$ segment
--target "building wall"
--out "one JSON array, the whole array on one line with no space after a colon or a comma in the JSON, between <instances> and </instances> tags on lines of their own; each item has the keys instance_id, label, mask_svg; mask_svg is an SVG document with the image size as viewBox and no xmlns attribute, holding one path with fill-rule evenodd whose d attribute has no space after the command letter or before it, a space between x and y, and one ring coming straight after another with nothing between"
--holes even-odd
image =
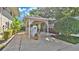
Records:
<instances>
[{"instance_id":1,"label":"building wall","mask_svg":"<svg viewBox=\"0 0 79 59\"><path fill-rule=\"evenodd\" d=\"M12 18L11 12L9 8L3 7L1 11L1 6L0 8L0 32L4 31L3 30L3 26L5 31L6 29L7 31L7 27L8 29L10 25L12 21L11 21L13 17Z\"/></svg>"},{"instance_id":2,"label":"building wall","mask_svg":"<svg viewBox=\"0 0 79 59\"><path fill-rule=\"evenodd\" d=\"M2 18L2 20L0 20L0 27L0 31L1 33L4 27L4 30L7 30L9 28L12 21L10 20L6 17L0 14L1 18L0 16L0 19Z\"/></svg>"},{"instance_id":3,"label":"building wall","mask_svg":"<svg viewBox=\"0 0 79 59\"><path fill-rule=\"evenodd\" d=\"M11 13L12 13L9 8L3 8L2 12L3 10L2 15L3 15L9 19L10 20L12 20L12 16L13 17Z\"/></svg>"}]
</instances>

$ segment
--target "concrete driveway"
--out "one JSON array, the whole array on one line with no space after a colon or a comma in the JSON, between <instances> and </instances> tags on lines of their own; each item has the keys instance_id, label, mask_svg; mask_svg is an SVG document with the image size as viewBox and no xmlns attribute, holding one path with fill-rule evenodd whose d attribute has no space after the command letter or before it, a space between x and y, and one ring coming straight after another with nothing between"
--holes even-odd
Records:
<instances>
[{"instance_id":1,"label":"concrete driveway","mask_svg":"<svg viewBox=\"0 0 79 59\"><path fill-rule=\"evenodd\" d=\"M59 51L69 47L73 45L68 43L67 43L63 41L59 40L55 39L57 40L51 40L51 37L49 41L44 38L40 38L39 40L29 39L27 38L25 34L17 34L12 40L3 50L4 51Z\"/></svg>"}]
</instances>

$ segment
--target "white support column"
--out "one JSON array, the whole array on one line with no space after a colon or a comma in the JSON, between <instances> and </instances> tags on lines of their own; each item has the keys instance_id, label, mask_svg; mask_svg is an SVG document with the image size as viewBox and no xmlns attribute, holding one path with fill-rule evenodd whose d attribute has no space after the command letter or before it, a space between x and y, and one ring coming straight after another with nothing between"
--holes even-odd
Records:
<instances>
[{"instance_id":1,"label":"white support column","mask_svg":"<svg viewBox=\"0 0 79 59\"><path fill-rule=\"evenodd\" d=\"M30 38L30 18L29 20L29 40Z\"/></svg>"},{"instance_id":2,"label":"white support column","mask_svg":"<svg viewBox=\"0 0 79 59\"><path fill-rule=\"evenodd\" d=\"M49 29L49 25L47 20L47 35L48 37Z\"/></svg>"},{"instance_id":3,"label":"white support column","mask_svg":"<svg viewBox=\"0 0 79 59\"><path fill-rule=\"evenodd\" d=\"M28 22L26 20L26 26L25 24L26 29L25 29L27 37L26 35L27 39L28 37L28 32L29 34L28 29Z\"/></svg>"}]
</instances>

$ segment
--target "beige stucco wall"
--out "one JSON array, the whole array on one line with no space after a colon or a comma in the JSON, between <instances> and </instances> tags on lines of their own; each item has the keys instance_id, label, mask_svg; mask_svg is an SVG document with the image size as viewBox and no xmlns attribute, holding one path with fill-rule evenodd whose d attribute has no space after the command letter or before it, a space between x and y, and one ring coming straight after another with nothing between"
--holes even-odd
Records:
<instances>
[{"instance_id":1,"label":"beige stucco wall","mask_svg":"<svg viewBox=\"0 0 79 59\"><path fill-rule=\"evenodd\" d=\"M1 14L0 12L0 32L2 32L3 28L2 28L4 24L5 28L4 26L5 30L7 29L6 27L6 25L7 27L6 22L9 22L10 25L12 21L6 17L2 15ZM1 21L1 19L2 19L2 20Z\"/></svg>"}]
</instances>

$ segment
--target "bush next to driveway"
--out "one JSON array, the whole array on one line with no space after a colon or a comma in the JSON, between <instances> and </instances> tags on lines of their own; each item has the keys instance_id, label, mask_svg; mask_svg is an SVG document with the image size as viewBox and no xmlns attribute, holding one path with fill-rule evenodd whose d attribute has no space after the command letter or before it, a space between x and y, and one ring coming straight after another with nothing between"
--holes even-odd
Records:
<instances>
[{"instance_id":1,"label":"bush next to driveway","mask_svg":"<svg viewBox=\"0 0 79 59\"><path fill-rule=\"evenodd\" d=\"M67 17L65 18L64 18L60 20L59 19L57 23L56 23L54 28L55 30L56 31L60 33L61 33L61 36L60 34L58 38L65 41L69 42L74 44L79 43L79 37L74 37L70 35L73 34L78 34L79 32L79 20L75 19L76 18Z\"/></svg>"},{"instance_id":2,"label":"bush next to driveway","mask_svg":"<svg viewBox=\"0 0 79 59\"><path fill-rule=\"evenodd\" d=\"M55 31L56 31L63 34L64 35L76 34L79 33L79 20L69 17L68 18L64 18L60 20L56 23L54 29L55 27Z\"/></svg>"},{"instance_id":3,"label":"bush next to driveway","mask_svg":"<svg viewBox=\"0 0 79 59\"><path fill-rule=\"evenodd\" d=\"M79 43L79 37L69 36L59 35L58 38L59 39L70 43L75 44Z\"/></svg>"},{"instance_id":4,"label":"bush next to driveway","mask_svg":"<svg viewBox=\"0 0 79 59\"><path fill-rule=\"evenodd\" d=\"M8 31L4 31L3 39L7 40L8 39L11 37L13 32L11 31L13 30L6 30Z\"/></svg>"}]
</instances>

